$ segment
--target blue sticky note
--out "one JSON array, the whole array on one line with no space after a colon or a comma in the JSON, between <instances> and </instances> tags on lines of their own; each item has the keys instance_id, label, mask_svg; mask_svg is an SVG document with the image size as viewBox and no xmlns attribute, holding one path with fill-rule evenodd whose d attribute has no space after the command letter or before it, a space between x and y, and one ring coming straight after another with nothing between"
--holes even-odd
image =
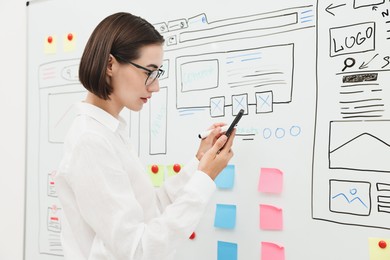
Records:
<instances>
[{"instance_id":1,"label":"blue sticky note","mask_svg":"<svg viewBox=\"0 0 390 260\"><path fill-rule=\"evenodd\" d=\"M214 222L214 226L218 228L231 229L235 228L236 220L236 205L221 204L217 204L216 207L216 212Z\"/></svg>"},{"instance_id":2,"label":"blue sticky note","mask_svg":"<svg viewBox=\"0 0 390 260\"><path fill-rule=\"evenodd\" d=\"M228 242L218 241L218 247L217 256L217 260L237 260L237 247L238 247L236 243L232 243Z\"/></svg>"},{"instance_id":3,"label":"blue sticky note","mask_svg":"<svg viewBox=\"0 0 390 260\"><path fill-rule=\"evenodd\" d=\"M224 169L217 177L215 180L216 186L221 189L229 189L233 188L234 183L235 167L234 165L227 165Z\"/></svg>"}]
</instances>

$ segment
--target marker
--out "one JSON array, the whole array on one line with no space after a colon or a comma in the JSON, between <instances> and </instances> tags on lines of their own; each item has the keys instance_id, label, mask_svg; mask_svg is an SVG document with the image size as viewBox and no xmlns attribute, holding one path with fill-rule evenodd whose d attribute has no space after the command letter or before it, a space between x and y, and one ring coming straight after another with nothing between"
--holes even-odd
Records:
<instances>
[{"instance_id":1,"label":"marker","mask_svg":"<svg viewBox=\"0 0 390 260\"><path fill-rule=\"evenodd\" d=\"M210 129L212 130L208 130L203 132L198 135L199 138L202 139L203 139L210 135L210 133L215 129ZM222 125L220 133L225 132L228 130L229 126L227 125L223 126Z\"/></svg>"}]
</instances>

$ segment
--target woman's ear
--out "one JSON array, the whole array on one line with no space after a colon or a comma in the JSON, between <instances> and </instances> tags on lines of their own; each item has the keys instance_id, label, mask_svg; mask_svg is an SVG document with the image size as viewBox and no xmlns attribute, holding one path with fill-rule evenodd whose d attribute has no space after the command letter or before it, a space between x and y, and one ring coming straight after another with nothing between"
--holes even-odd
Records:
<instances>
[{"instance_id":1,"label":"woman's ear","mask_svg":"<svg viewBox=\"0 0 390 260\"><path fill-rule=\"evenodd\" d=\"M111 54L109 54L107 65L106 72L107 75L111 77L113 74L113 63L116 61L113 55Z\"/></svg>"}]
</instances>

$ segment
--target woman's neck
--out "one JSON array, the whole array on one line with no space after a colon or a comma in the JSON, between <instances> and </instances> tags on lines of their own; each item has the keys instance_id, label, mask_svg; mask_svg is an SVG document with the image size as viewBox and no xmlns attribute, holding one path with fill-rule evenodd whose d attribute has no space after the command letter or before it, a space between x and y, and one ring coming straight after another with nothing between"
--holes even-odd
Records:
<instances>
[{"instance_id":1,"label":"woman's neck","mask_svg":"<svg viewBox=\"0 0 390 260\"><path fill-rule=\"evenodd\" d=\"M105 100L100 98L94 94L89 92L88 93L85 102L89 103L98 107L104 110L116 118L118 118L120 111L124 108L119 106L111 99L107 100Z\"/></svg>"}]
</instances>

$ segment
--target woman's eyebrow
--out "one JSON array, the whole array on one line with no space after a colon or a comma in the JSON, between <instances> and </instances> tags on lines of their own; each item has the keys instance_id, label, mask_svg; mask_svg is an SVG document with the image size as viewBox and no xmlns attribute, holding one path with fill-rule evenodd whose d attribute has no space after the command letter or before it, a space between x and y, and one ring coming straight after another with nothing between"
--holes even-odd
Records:
<instances>
[{"instance_id":1,"label":"woman's eyebrow","mask_svg":"<svg viewBox=\"0 0 390 260\"><path fill-rule=\"evenodd\" d=\"M156 69L160 68L155 64L150 64L145 67L150 67Z\"/></svg>"}]
</instances>

